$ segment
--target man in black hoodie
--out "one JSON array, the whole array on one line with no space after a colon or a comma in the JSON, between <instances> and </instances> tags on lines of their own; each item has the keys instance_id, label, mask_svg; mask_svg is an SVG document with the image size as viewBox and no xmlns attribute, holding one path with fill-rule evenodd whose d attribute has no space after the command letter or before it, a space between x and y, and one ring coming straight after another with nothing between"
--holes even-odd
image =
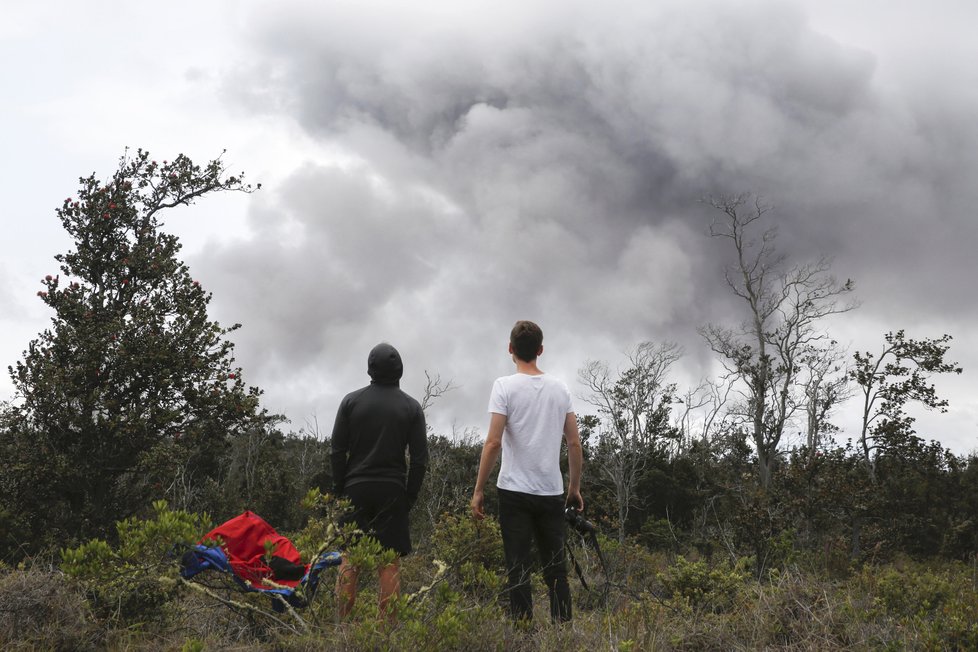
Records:
<instances>
[{"instance_id":1,"label":"man in black hoodie","mask_svg":"<svg viewBox=\"0 0 978 652\"><path fill-rule=\"evenodd\" d=\"M369 385L348 394L339 406L331 438L331 457L335 494L351 499L354 511L344 520L356 523L361 530L377 538L381 545L403 556L411 553L408 513L418 496L427 464L427 450L425 418L419 403L398 387L404 369L399 353L391 344L381 343L373 348L368 357ZM348 616L355 603L359 570L343 559L337 582L338 609L341 617ZM400 593L399 564L398 560L379 569L381 617L389 618L388 603ZM405 450L410 456L410 466L405 459Z\"/></svg>"}]
</instances>

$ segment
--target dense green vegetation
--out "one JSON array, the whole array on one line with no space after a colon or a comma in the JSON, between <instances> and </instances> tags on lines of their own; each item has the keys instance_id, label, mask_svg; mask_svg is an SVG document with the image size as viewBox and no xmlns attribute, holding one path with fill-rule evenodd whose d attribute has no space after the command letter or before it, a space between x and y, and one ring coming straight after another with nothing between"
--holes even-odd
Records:
<instances>
[{"instance_id":1,"label":"dense green vegetation","mask_svg":"<svg viewBox=\"0 0 978 652\"><path fill-rule=\"evenodd\" d=\"M583 489L608 567L575 535L572 548L591 590L574 578L575 619L571 627L552 628L541 610L533 628L515 627L504 615L504 574L498 527L492 519L477 525L467 515L481 444L430 434L430 470L412 517L416 553L404 560L404 590L396 626L380 627L369 583L351 622L336 622L329 577L308 609L277 613L266 598L180 580L171 546L193 542L213 525L250 508L291 538L307 558L324 545L337 544L337 504L318 492L329 488L328 440L316 433L288 432L260 407L260 389L244 385L226 329L207 318L208 295L178 258L179 242L161 230L160 212L216 192L251 190L215 160L200 168L184 157L158 164L142 151L124 158L109 183L83 177L77 199L67 199L57 213L75 244L37 294L56 314L10 370L18 395L0 409L0 638L6 649L696 649L906 649L962 649L978 647L978 518L978 457L955 455L918 434L906 408L913 403L944 409L929 376L962 371L947 358L950 337L913 339L900 330L882 336L880 353L855 353L850 365L819 320L856 307L840 301L854 286L832 280L824 261L781 270L771 234L747 237L766 209L742 197L713 201L723 217L713 233L732 242L738 257L727 282L745 306L745 327L710 325L701 331L729 373L690 389L677 387L668 373L683 352L670 343L641 343L617 371L602 361L582 361L580 381L589 393L579 411L586 463ZM832 411L849 396L864 404L863 428L846 444L831 422ZM381 562L382 554L367 543L352 551L367 566ZM430 382L425 407L450 388ZM804 432L803 443L785 444L788 427ZM546 607L541 580L536 605Z\"/></svg>"},{"instance_id":2,"label":"dense green vegetation","mask_svg":"<svg viewBox=\"0 0 978 652\"><path fill-rule=\"evenodd\" d=\"M973 563L896 554L883 559L883 549L853 563L830 548L813 552L784 532L766 541L764 563L750 555L732 558L725 549L709 557L690 548L685 555L651 549L632 536L623 544L603 536L599 540L610 567L606 577L592 550L575 540L573 551L592 590L573 580L575 621L560 629L548 624L542 578L536 584L536 624L528 628L514 626L504 614L501 538L493 519L477 524L466 516L446 511L426 532L422 522L418 552L403 561L404 592L395 626L381 626L377 620L376 585L368 579L351 621L337 622L331 591L332 572L308 608L276 614L267 597L241 593L228 583L207 577L204 585L179 580L175 560L166 558L164 541L191 541L208 527L205 517L171 510L158 502L151 517L123 522L112 543L96 540L63 551L57 560L37 556L0 572L0 640L7 649L243 649L319 650L404 649L474 650L651 649L973 649L978 643L978 576ZM313 510L304 529L290 533L306 555L334 532L325 513ZM365 545L352 552L366 568L381 561L380 551Z\"/></svg>"}]
</instances>

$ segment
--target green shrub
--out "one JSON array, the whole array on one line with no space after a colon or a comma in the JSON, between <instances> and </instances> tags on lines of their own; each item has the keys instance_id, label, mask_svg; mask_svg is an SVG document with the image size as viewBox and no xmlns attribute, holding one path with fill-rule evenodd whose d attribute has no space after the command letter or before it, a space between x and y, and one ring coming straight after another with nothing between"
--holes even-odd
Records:
<instances>
[{"instance_id":1,"label":"green shrub","mask_svg":"<svg viewBox=\"0 0 978 652\"><path fill-rule=\"evenodd\" d=\"M352 525L340 526L339 521L343 514L350 510L351 505L349 500L323 493L317 488L308 490L301 503L301 507L308 515L305 527L292 538L294 544L299 551L305 563L310 563L319 552L340 549L352 542L357 534L356 528Z\"/></svg>"},{"instance_id":2,"label":"green shrub","mask_svg":"<svg viewBox=\"0 0 978 652\"><path fill-rule=\"evenodd\" d=\"M666 550L674 548L676 545L674 530L669 520L662 518L647 518L641 527L640 538L641 542L653 550Z\"/></svg>"},{"instance_id":3,"label":"green shrub","mask_svg":"<svg viewBox=\"0 0 978 652\"><path fill-rule=\"evenodd\" d=\"M446 513L439 518L432 536L432 557L445 563L448 569L448 580L456 587L474 597L490 600L498 596L503 587L505 563L500 529L497 521L490 517L478 522L467 516Z\"/></svg>"},{"instance_id":4,"label":"green shrub","mask_svg":"<svg viewBox=\"0 0 978 652\"><path fill-rule=\"evenodd\" d=\"M150 519L131 518L117 523L119 544L116 548L97 538L74 548L65 549L61 552L62 568L67 576L81 583L93 607L101 617L131 622L165 619L165 613L160 608L173 598L178 589L178 570L174 546L196 542L211 526L208 516L170 510L165 501L153 502L154 517Z\"/></svg>"},{"instance_id":5,"label":"green shrub","mask_svg":"<svg viewBox=\"0 0 978 652\"><path fill-rule=\"evenodd\" d=\"M872 574L868 581L875 584L875 599L876 611L892 617L904 626L918 633L924 646L948 649L978 649L978 602L971 569L959 563L933 568L908 562L905 567L891 566L885 569L865 568L864 574Z\"/></svg>"},{"instance_id":6,"label":"green shrub","mask_svg":"<svg viewBox=\"0 0 978 652\"><path fill-rule=\"evenodd\" d=\"M879 604L886 613L900 617L932 615L954 596L955 589L948 577L942 573L917 569L906 571L901 571L895 568L873 569L876 574L876 595Z\"/></svg>"},{"instance_id":7,"label":"green shrub","mask_svg":"<svg viewBox=\"0 0 978 652\"><path fill-rule=\"evenodd\" d=\"M505 649L504 640L507 622L500 607L474 602L445 583L441 583L421 599L413 599L408 595L402 595L396 608L398 618L396 624L388 625L379 621L375 602L370 593L359 598L353 619L332 631L329 640L329 649L344 650L484 650Z\"/></svg>"},{"instance_id":8,"label":"green shrub","mask_svg":"<svg viewBox=\"0 0 978 652\"><path fill-rule=\"evenodd\" d=\"M574 553L591 585L597 587L606 581L620 587L627 593L634 595L649 591L657 583L659 570L667 565L666 553L649 551L646 547L630 540L620 543L599 533L597 537L598 545L607 564L607 570L602 566L596 551L589 544L574 545ZM571 536L572 544L582 540L576 536ZM605 572L611 574L606 577Z\"/></svg>"},{"instance_id":9,"label":"green shrub","mask_svg":"<svg viewBox=\"0 0 978 652\"><path fill-rule=\"evenodd\" d=\"M204 642L196 638L190 638L184 642L180 649L180 652L205 652L206 646Z\"/></svg>"},{"instance_id":10,"label":"green shrub","mask_svg":"<svg viewBox=\"0 0 978 652\"><path fill-rule=\"evenodd\" d=\"M744 561L733 567L724 561L712 569L705 561L690 562L681 556L676 558L676 563L657 576L672 603L697 608L703 608L717 612L729 610L733 605L738 594L744 587L748 574L744 569Z\"/></svg>"}]
</instances>

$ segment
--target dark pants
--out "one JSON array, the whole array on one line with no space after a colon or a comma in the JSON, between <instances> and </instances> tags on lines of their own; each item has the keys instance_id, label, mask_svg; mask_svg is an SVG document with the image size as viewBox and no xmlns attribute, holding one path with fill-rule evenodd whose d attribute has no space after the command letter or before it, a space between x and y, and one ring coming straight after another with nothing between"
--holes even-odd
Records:
<instances>
[{"instance_id":1,"label":"dark pants","mask_svg":"<svg viewBox=\"0 0 978 652\"><path fill-rule=\"evenodd\" d=\"M541 496L499 489L499 520L501 529L508 575L508 586L511 616L515 619L532 619L532 595L530 582L532 561L531 540L535 539L549 596L551 617L557 623L571 620L571 600L564 554L566 528L563 496Z\"/></svg>"}]
</instances>

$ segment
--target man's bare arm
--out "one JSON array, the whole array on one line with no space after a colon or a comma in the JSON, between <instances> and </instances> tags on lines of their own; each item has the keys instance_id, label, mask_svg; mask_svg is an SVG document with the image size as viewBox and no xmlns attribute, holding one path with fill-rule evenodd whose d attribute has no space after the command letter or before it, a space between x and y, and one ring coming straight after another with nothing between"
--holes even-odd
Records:
<instances>
[{"instance_id":1,"label":"man's bare arm","mask_svg":"<svg viewBox=\"0 0 978 652\"><path fill-rule=\"evenodd\" d=\"M573 505L581 512L584 508L584 501L580 491L583 462L583 453L576 415L573 411L566 414L564 426L564 436L567 447L568 457L569 479L566 504Z\"/></svg>"},{"instance_id":2,"label":"man's bare arm","mask_svg":"<svg viewBox=\"0 0 978 652\"><path fill-rule=\"evenodd\" d=\"M507 419L505 415L492 412L488 434L482 451L477 479L470 505L473 517L477 519L485 518L484 509L484 488L490 474L499 458L501 451L502 438Z\"/></svg>"}]
</instances>

